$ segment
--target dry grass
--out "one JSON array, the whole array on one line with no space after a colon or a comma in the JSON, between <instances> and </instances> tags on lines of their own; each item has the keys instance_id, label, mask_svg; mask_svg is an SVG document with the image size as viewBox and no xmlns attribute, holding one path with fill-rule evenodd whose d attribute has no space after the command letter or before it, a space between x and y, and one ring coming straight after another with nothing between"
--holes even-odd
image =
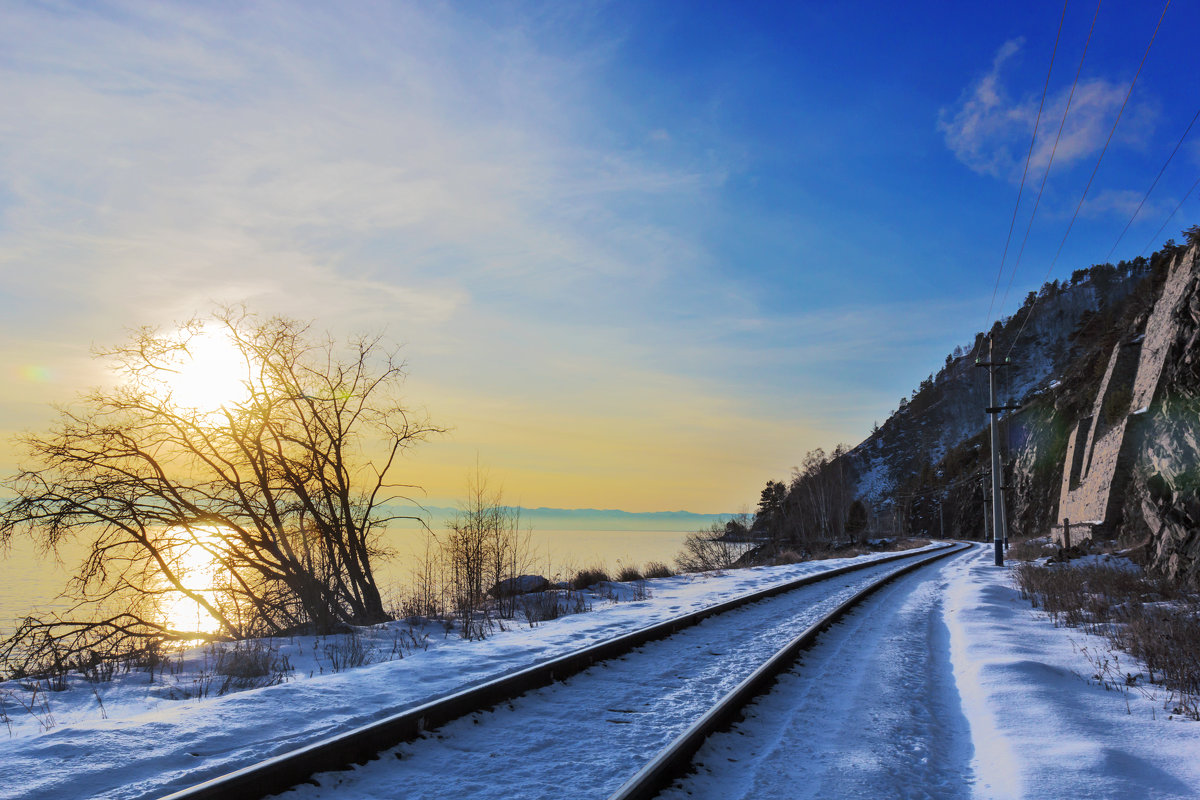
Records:
<instances>
[{"instance_id":1,"label":"dry grass","mask_svg":"<svg viewBox=\"0 0 1200 800\"><path fill-rule=\"evenodd\" d=\"M627 565L620 568L616 580L620 582L631 582L644 580L643 573L635 566L631 565Z\"/></svg>"},{"instance_id":2,"label":"dry grass","mask_svg":"<svg viewBox=\"0 0 1200 800\"><path fill-rule=\"evenodd\" d=\"M1131 654L1146 665L1150 681L1159 683L1170 691L1169 705L1174 712L1200 720L1200 603L1183 595L1164 579L1146 576L1138 571L1092 563L1042 566L1022 562L1013 569L1014 579L1022 595L1050 615L1056 625L1081 628L1089 633L1105 637L1113 647Z\"/></svg>"},{"instance_id":3,"label":"dry grass","mask_svg":"<svg viewBox=\"0 0 1200 800\"><path fill-rule=\"evenodd\" d=\"M214 645L212 649L215 656L214 670L216 674L239 681L251 681L269 676L275 673L286 673L291 671L291 667L286 656L282 656L272 647L262 640L236 641L230 650L221 645Z\"/></svg>"},{"instance_id":4,"label":"dry grass","mask_svg":"<svg viewBox=\"0 0 1200 800\"><path fill-rule=\"evenodd\" d=\"M661 562L653 561L646 564L644 570L644 575L645 579L665 578L673 577L676 573L667 565Z\"/></svg>"},{"instance_id":5,"label":"dry grass","mask_svg":"<svg viewBox=\"0 0 1200 800\"><path fill-rule=\"evenodd\" d=\"M577 571L570 580L570 587L577 590L582 590L599 583L612 580L606 569L600 566L595 566Z\"/></svg>"},{"instance_id":6,"label":"dry grass","mask_svg":"<svg viewBox=\"0 0 1200 800\"><path fill-rule=\"evenodd\" d=\"M1173 692L1174 713L1185 714L1195 719L1200 719L1200 614L1195 606L1189 611L1161 608L1149 609L1139 605L1130 609L1123 625L1113 631L1110 638L1116 646L1132 654L1146 665L1151 682L1157 680Z\"/></svg>"},{"instance_id":7,"label":"dry grass","mask_svg":"<svg viewBox=\"0 0 1200 800\"><path fill-rule=\"evenodd\" d=\"M839 549L830 549L814 550L808 560L825 560L843 558L851 558L874 552L868 549L856 546Z\"/></svg>"},{"instance_id":8,"label":"dry grass","mask_svg":"<svg viewBox=\"0 0 1200 800\"><path fill-rule=\"evenodd\" d=\"M1120 619L1120 613L1137 604L1177 598L1177 593L1166 580L1150 578L1137 571L1095 563L1042 566L1022 562L1013 569L1014 577L1023 597L1030 600L1034 607L1044 609L1056 623L1070 627L1083 627L1090 633L1105 634L1107 623Z\"/></svg>"},{"instance_id":9,"label":"dry grass","mask_svg":"<svg viewBox=\"0 0 1200 800\"><path fill-rule=\"evenodd\" d=\"M892 541L888 546L878 549L884 551L902 551L924 547L929 545L933 542L928 539L912 538L914 539L904 539Z\"/></svg>"},{"instance_id":10,"label":"dry grass","mask_svg":"<svg viewBox=\"0 0 1200 800\"><path fill-rule=\"evenodd\" d=\"M532 628L545 621L550 621L569 614L583 613L591 610L591 605L583 592L571 589L549 589L544 591L525 594L518 596L518 605L528 624Z\"/></svg>"},{"instance_id":11,"label":"dry grass","mask_svg":"<svg viewBox=\"0 0 1200 800\"><path fill-rule=\"evenodd\" d=\"M880 552L900 552L925 547L931 544L931 539L891 539L889 540L881 540L874 544L856 544L846 547L815 550L810 557L811 560L824 560L836 558L850 558Z\"/></svg>"},{"instance_id":12,"label":"dry grass","mask_svg":"<svg viewBox=\"0 0 1200 800\"><path fill-rule=\"evenodd\" d=\"M1058 548L1048 541L1046 537L1036 537L1011 541L1005 556L1010 560L1025 561L1033 561L1041 558L1056 555Z\"/></svg>"}]
</instances>

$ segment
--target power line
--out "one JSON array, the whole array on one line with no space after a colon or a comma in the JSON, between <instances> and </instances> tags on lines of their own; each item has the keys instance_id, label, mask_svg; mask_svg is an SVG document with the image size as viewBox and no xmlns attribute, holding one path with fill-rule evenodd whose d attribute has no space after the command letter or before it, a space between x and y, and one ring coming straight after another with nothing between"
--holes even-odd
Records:
<instances>
[{"instance_id":1,"label":"power line","mask_svg":"<svg viewBox=\"0 0 1200 800\"><path fill-rule=\"evenodd\" d=\"M1087 183L1054 257L1051 261L1042 283L1048 280L1076 220L1121 119L1141 72L1170 4L1171 0L1167 0L1154 31L1132 80L1129 89ZM1036 295L1024 320L1008 350L1008 355L1011 353L1037 305Z\"/></svg>"},{"instance_id":2,"label":"power line","mask_svg":"<svg viewBox=\"0 0 1200 800\"><path fill-rule=\"evenodd\" d=\"M1072 103L1086 57L1093 35L1101 4L1101 0L1097 0L1096 6L1074 79L1068 97L1048 162L1044 171L1037 197L1024 234L1017 258L1010 276L1010 280L1002 300L1001 309L1007 304L1007 299L1026 246L1036 214L1040 205L1046 183L1050 172Z\"/></svg>"},{"instance_id":3,"label":"power line","mask_svg":"<svg viewBox=\"0 0 1200 800\"><path fill-rule=\"evenodd\" d=\"M1145 254L1153 244L1166 226L1180 209L1188 198L1196 189L1200 184L1200 177L1193 184L1171 213L1156 232L1151 239L1143 249L1139 257L1145 256Z\"/></svg>"},{"instance_id":4,"label":"power line","mask_svg":"<svg viewBox=\"0 0 1200 800\"><path fill-rule=\"evenodd\" d=\"M1062 31L1069 0L1064 0L1062 12L1046 76L1033 131L1030 142L1019 188L1001 260L993 293L985 320L985 327L990 320L1010 245L1029 167L1040 124L1040 119L1043 109Z\"/></svg>"},{"instance_id":5,"label":"power line","mask_svg":"<svg viewBox=\"0 0 1200 800\"><path fill-rule=\"evenodd\" d=\"M1111 263L1111 258L1120 242L1140 212L1146 201L1173 158L1180 148L1194 124L1200 116L1199 108L1174 148L1143 197L1137 208L1104 259L1105 263Z\"/></svg>"}]
</instances>

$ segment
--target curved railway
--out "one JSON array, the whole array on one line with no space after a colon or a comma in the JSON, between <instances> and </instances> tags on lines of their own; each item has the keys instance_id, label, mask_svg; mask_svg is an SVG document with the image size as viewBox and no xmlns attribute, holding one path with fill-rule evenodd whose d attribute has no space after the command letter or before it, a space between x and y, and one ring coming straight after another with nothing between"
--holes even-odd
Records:
<instances>
[{"instance_id":1,"label":"curved railway","mask_svg":"<svg viewBox=\"0 0 1200 800\"><path fill-rule=\"evenodd\" d=\"M438 797L446 794L446 775L453 775L472 797L609 797L625 799L651 797L687 768L693 753L713 731L726 727L746 703L765 690L825 628L863 598L901 575L966 548L960 546L908 553L831 570L664 622L445 697L363 727L170 795L163 800L206 800L210 798L259 798L285 792L288 798L369 797Z\"/></svg>"}]
</instances>

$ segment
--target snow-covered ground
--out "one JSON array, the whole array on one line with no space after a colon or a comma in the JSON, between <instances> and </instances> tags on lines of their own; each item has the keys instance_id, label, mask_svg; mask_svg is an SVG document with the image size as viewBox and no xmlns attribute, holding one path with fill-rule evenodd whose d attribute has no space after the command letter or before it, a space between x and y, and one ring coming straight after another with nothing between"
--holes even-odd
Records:
<instances>
[{"instance_id":1,"label":"snow-covered ground","mask_svg":"<svg viewBox=\"0 0 1200 800\"><path fill-rule=\"evenodd\" d=\"M568 679L527 693L487 713L471 714L385 753L362 767L312 776L319 786L303 786L282 796L310 800L334 800L345 797L380 800L394 797L399 783L408 797L439 797L444 790L447 773L456 775L454 795L479 800L558 800L567 786L574 798L606 798L655 753L680 734L790 640L863 587L904 567L904 562L889 562L805 587L715 616L666 638L643 645L620 658L599 663Z\"/></svg>"},{"instance_id":2,"label":"snow-covered ground","mask_svg":"<svg viewBox=\"0 0 1200 800\"><path fill-rule=\"evenodd\" d=\"M333 673L328 647L337 641L298 637L272 643L295 669L287 683L214 697L222 678L212 676L212 657L200 649L187 654L180 666L155 675L152 683L145 673L119 675L110 683L92 684L73 677L68 692L41 693L49 708L24 709L30 694L13 683L0 684L0 698L12 727L0 726L0 798L153 798L389 715L459 689L638 628L747 593L854 562L876 560L886 553L854 558L658 579L645 582L650 596L635 600L630 586L603 587L591 597L592 612L563 617L531 628L522 622L510 621L483 641L468 642L433 625L412 632L404 622L369 632L382 658L401 646L404 658ZM208 697L188 697L208 681ZM609 589L625 597L620 603L606 598Z\"/></svg>"},{"instance_id":3,"label":"snow-covered ground","mask_svg":"<svg viewBox=\"0 0 1200 800\"><path fill-rule=\"evenodd\" d=\"M802 663L746 712L746 721L708 741L697 757L700 769L664 794L663 798L1196 798L1200 792L1200 724L1167 714L1164 692L1103 687L1086 653L1106 653L1103 641L1074 630L1057 628L1017 594L1005 569L993 566L990 548L978 547L970 553L899 580L852 614L802 659ZM1139 670L1122 655L1122 669Z\"/></svg>"},{"instance_id":4,"label":"snow-covered ground","mask_svg":"<svg viewBox=\"0 0 1200 800\"><path fill-rule=\"evenodd\" d=\"M1168 715L1162 697L1098 684L1089 655L1103 651L1103 643L1074 630L1058 629L1019 597L1005 570L992 567L990 550L981 547L903 578L837 627L733 731L710 740L698 758L705 765L685 786L699 797L1197 797L1200 791L1200 724ZM823 562L651 581L648 599L615 603L596 598L594 611L529 628L521 625L476 643L433 634L429 647L395 661L307 678L315 641L290 642L299 678L286 684L200 700L167 700L159 676L152 688L134 674L97 687L109 717L102 719L89 684L50 697L56 727L42 732L30 714L14 718L13 738L0 740L0 798L153 797L471 684L694 608L840 563ZM451 758L440 779L438 796L469 796L470 781L485 780L523 798L519 774L487 769L485 753L459 742L460 763ZM546 742L563 741L581 759L602 744L574 736L571 709L562 709L561 725L545 732ZM612 706L611 738L626 736L638 709ZM553 775L566 756L533 757L526 772ZM691 651L695 660L708 659L704 646ZM1139 671L1122 655L1121 670ZM686 685L662 689L688 695Z\"/></svg>"},{"instance_id":5,"label":"snow-covered ground","mask_svg":"<svg viewBox=\"0 0 1200 800\"><path fill-rule=\"evenodd\" d=\"M983 547L975 557L949 566L944 618L950 634L950 653L963 710L970 726L974 748L973 764L977 797L1191 798L1200 797L1200 723L1171 714L1167 694L1158 687L1113 687L1110 680L1096 680L1098 658L1113 658L1104 639L1072 629L1055 628L1046 615L1032 611L1003 573L989 563L991 556ZM1120 674L1148 674L1145 668L1125 654L1117 653Z\"/></svg>"}]
</instances>

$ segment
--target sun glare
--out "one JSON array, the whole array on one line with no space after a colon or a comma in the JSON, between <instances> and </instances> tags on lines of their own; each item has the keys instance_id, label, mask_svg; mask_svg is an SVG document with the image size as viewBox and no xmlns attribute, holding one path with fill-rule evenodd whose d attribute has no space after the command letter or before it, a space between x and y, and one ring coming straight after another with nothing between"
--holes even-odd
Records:
<instances>
[{"instance_id":1,"label":"sun glare","mask_svg":"<svg viewBox=\"0 0 1200 800\"><path fill-rule=\"evenodd\" d=\"M208 602L218 603L216 585L220 568L202 544L206 537L204 528L194 528L189 532L175 528L175 536L182 540L173 555L174 566L182 582L188 589L205 597ZM197 602L182 592L170 591L165 594L161 612L168 626L177 630L194 631L200 633L212 633L219 629L219 622Z\"/></svg>"},{"instance_id":2,"label":"sun glare","mask_svg":"<svg viewBox=\"0 0 1200 800\"><path fill-rule=\"evenodd\" d=\"M246 383L246 360L243 354L228 336L208 331L201 331L187 342L188 353L182 355L175 367L177 371L169 375L166 382L172 398L177 405L204 411L214 411L226 405L241 402L249 395Z\"/></svg>"}]
</instances>

